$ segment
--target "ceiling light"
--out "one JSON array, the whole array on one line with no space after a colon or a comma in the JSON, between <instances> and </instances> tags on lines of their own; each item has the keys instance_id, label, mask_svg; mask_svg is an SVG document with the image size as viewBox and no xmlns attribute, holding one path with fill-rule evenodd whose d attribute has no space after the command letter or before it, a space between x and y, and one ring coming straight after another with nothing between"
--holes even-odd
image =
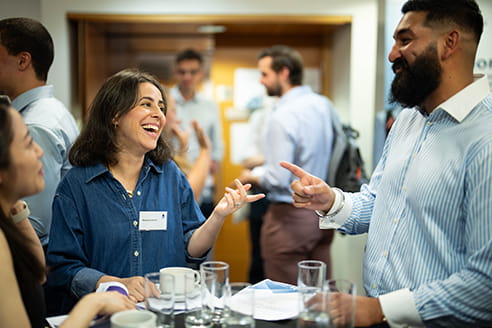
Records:
<instances>
[{"instance_id":1,"label":"ceiling light","mask_svg":"<svg viewBox=\"0 0 492 328\"><path fill-rule=\"evenodd\" d=\"M221 25L201 25L203 26L199 26L197 30L200 33L211 34L218 33L222 33L226 31L226 27Z\"/></svg>"}]
</instances>

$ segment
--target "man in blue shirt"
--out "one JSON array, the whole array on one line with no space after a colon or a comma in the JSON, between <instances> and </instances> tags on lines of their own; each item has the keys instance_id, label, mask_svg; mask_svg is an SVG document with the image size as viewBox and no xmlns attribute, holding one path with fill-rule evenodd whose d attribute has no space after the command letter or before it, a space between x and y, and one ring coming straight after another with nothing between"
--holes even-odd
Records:
<instances>
[{"instance_id":1,"label":"man in blue shirt","mask_svg":"<svg viewBox=\"0 0 492 328\"><path fill-rule=\"evenodd\" d=\"M409 0L402 7L403 16L394 33L395 43L389 55L395 74L391 89L391 99L405 107L395 122L386 141L381 159L368 185L364 185L359 193L346 193L330 187L321 180L301 169L288 163L281 164L301 179L292 184L294 205L298 207L317 210L321 228L337 228L349 234L368 233L364 265L364 289L369 297L356 297L355 326L366 326L386 322L392 327L490 327L492 320L492 132L492 98L486 76L473 75L474 61L484 22L475 0ZM334 313L332 320L340 320Z\"/></svg>"},{"instance_id":2,"label":"man in blue shirt","mask_svg":"<svg viewBox=\"0 0 492 328\"><path fill-rule=\"evenodd\" d=\"M204 77L203 58L201 54L192 49L186 49L177 54L176 61L175 75L176 85L171 89L171 93L176 101L176 115L181 121L181 127L185 130L189 130L193 135L189 139L187 158L192 164L198 158L200 151L200 146L195 136L195 132L191 127L191 122L194 120L198 122L211 141L212 147L212 161L209 175L206 182L199 200L200 207L205 217L210 215L214 207L214 176L219 170L223 156L224 148L222 136L222 127L219 110L217 104L210 99L208 99L198 92L198 88Z\"/></svg>"},{"instance_id":3,"label":"man in blue shirt","mask_svg":"<svg viewBox=\"0 0 492 328\"><path fill-rule=\"evenodd\" d=\"M334 232L329 230L322 231L318 229L318 221L316 215L311 211L295 208L291 203L291 193L290 184L295 177L278 166L279 161L290 161L306 168L324 178L331 154L333 134L330 115L332 104L327 98L313 92L310 87L302 85L303 73L302 58L298 52L286 46L274 46L259 53L258 66L261 73L261 82L266 88L269 96L281 96L274 106L267 125L264 143L265 164L243 172L240 180L254 184L267 191L270 203L262 224L260 240L266 278L293 284L297 284L297 262L306 259L315 259L324 261L330 271L330 246Z\"/></svg>"},{"instance_id":4,"label":"man in blue shirt","mask_svg":"<svg viewBox=\"0 0 492 328\"><path fill-rule=\"evenodd\" d=\"M53 42L49 33L42 24L37 21L26 18L8 18L0 21L0 93L6 93L13 101L11 105L20 112L34 141L45 151L42 159L44 176L46 185L43 191L25 199L30 208L31 214L29 218L42 244L46 249L49 239L49 234L52 216L51 207L56 188L61 179L70 167L67 157L70 146L78 135L79 131L73 117L63 104L53 96L53 87L46 84L48 72L54 57Z\"/></svg>"}]
</instances>

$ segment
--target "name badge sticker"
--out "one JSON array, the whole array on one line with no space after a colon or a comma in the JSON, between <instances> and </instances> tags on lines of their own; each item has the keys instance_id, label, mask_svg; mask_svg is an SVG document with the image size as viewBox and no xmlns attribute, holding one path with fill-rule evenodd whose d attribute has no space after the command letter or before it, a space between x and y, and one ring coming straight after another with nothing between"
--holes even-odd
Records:
<instances>
[{"instance_id":1,"label":"name badge sticker","mask_svg":"<svg viewBox=\"0 0 492 328\"><path fill-rule=\"evenodd\" d=\"M139 229L140 231L163 230L167 230L167 211L139 211Z\"/></svg>"}]
</instances>

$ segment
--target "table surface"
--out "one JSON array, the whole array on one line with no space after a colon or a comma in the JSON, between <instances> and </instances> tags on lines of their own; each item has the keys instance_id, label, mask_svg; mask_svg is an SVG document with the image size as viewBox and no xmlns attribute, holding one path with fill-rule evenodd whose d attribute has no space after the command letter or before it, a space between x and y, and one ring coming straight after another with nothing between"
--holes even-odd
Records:
<instances>
[{"instance_id":1,"label":"table surface","mask_svg":"<svg viewBox=\"0 0 492 328\"><path fill-rule=\"evenodd\" d=\"M290 320L271 321L259 320L255 320L255 328L296 328L296 319L288 319ZM184 328L184 318L186 314L182 313L175 316L175 328ZM90 327L92 328L110 328L110 323L109 319L98 324ZM369 327L371 328L390 328L387 324L377 325Z\"/></svg>"},{"instance_id":2,"label":"table surface","mask_svg":"<svg viewBox=\"0 0 492 328\"><path fill-rule=\"evenodd\" d=\"M271 321L255 320L255 328L296 328L296 320L292 319L291 320ZM182 313L175 316L175 328L184 328L184 320L185 314ZM94 326L91 326L91 328L110 328L110 324L109 320L106 321Z\"/></svg>"}]
</instances>

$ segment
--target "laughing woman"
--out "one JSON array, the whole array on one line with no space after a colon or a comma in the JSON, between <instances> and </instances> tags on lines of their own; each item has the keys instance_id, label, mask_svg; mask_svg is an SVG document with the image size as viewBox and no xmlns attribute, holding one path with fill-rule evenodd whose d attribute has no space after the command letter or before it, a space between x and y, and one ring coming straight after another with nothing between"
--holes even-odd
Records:
<instances>
[{"instance_id":1,"label":"laughing woman","mask_svg":"<svg viewBox=\"0 0 492 328\"><path fill-rule=\"evenodd\" d=\"M28 213L28 206L18 199L40 192L44 186L41 159L43 152L30 136L27 128L18 112L10 107L7 101L1 98L0 103L0 269L0 292L3 297L0 298L0 326L5 327L44 327L45 304L41 285L45 278L44 254L39 240L27 217ZM79 302L70 315L60 327L88 327L91 320L97 314L110 314L116 311L134 308L134 304L126 297L116 292L110 293L93 293L86 296Z\"/></svg>"},{"instance_id":2,"label":"laughing woman","mask_svg":"<svg viewBox=\"0 0 492 328\"><path fill-rule=\"evenodd\" d=\"M53 204L53 219L47 258L51 271L48 281L50 285L62 289L65 294L65 308L70 307L70 303L95 289L102 283L110 281L119 281L127 286L131 298L137 301L143 301L143 275L170 266L186 266L202 262L213 245L226 217L245 204L264 197L264 195L246 195L250 185L243 186L239 181L235 181L236 189L227 188L224 196L218 203L210 217L206 221L201 213L186 178L172 160L167 141L161 136L166 120L166 99L162 87L153 76L133 70L124 70L114 75L107 80L96 95L90 110L87 124L72 147L69 157L74 166L59 185Z\"/></svg>"}]
</instances>

